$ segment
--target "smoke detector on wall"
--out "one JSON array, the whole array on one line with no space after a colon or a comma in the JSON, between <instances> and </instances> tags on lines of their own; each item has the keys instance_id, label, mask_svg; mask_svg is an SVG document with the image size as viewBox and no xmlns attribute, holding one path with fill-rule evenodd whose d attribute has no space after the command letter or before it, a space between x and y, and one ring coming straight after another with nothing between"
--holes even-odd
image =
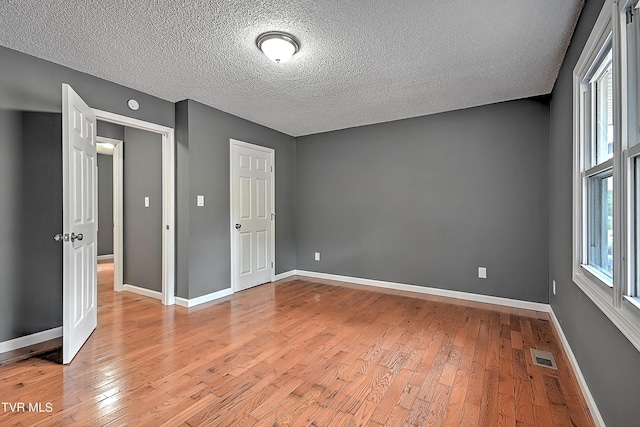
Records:
<instances>
[{"instance_id":1,"label":"smoke detector on wall","mask_svg":"<svg viewBox=\"0 0 640 427\"><path fill-rule=\"evenodd\" d=\"M138 110L139 108L139 104L135 99L131 99L127 101L127 104L128 108L134 111Z\"/></svg>"}]
</instances>

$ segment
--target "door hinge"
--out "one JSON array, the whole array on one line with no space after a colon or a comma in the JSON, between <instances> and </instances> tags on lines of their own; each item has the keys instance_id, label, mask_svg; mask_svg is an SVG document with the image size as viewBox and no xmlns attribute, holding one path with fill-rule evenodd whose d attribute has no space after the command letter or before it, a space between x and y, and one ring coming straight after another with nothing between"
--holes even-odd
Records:
<instances>
[{"instance_id":1,"label":"door hinge","mask_svg":"<svg viewBox=\"0 0 640 427\"><path fill-rule=\"evenodd\" d=\"M275 213L271 213L271 220L274 220L275 218Z\"/></svg>"},{"instance_id":2,"label":"door hinge","mask_svg":"<svg viewBox=\"0 0 640 427\"><path fill-rule=\"evenodd\" d=\"M169 225L166 225L166 230L169 230L170 229Z\"/></svg>"},{"instance_id":3,"label":"door hinge","mask_svg":"<svg viewBox=\"0 0 640 427\"><path fill-rule=\"evenodd\" d=\"M273 174L273 166L271 166L270 169Z\"/></svg>"},{"instance_id":4,"label":"door hinge","mask_svg":"<svg viewBox=\"0 0 640 427\"><path fill-rule=\"evenodd\" d=\"M626 24L631 24L633 21L633 7L630 7L626 12Z\"/></svg>"},{"instance_id":5,"label":"door hinge","mask_svg":"<svg viewBox=\"0 0 640 427\"><path fill-rule=\"evenodd\" d=\"M272 261L271 263L271 267L273 270L274 266L274 264Z\"/></svg>"}]
</instances>

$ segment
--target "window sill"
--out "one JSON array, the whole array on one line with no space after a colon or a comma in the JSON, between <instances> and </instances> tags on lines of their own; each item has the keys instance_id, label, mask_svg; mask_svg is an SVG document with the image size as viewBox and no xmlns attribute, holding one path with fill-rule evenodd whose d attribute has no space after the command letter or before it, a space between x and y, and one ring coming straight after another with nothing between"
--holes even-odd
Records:
<instances>
[{"instance_id":1,"label":"window sill","mask_svg":"<svg viewBox=\"0 0 640 427\"><path fill-rule=\"evenodd\" d=\"M574 274L573 281L629 340L640 352L640 301L625 296L621 307L617 308L613 306L613 289L593 275L588 267L580 265Z\"/></svg>"},{"instance_id":2,"label":"window sill","mask_svg":"<svg viewBox=\"0 0 640 427\"><path fill-rule=\"evenodd\" d=\"M607 287L613 289L612 279L606 275L595 268L589 265L581 264L580 267L585 275L588 275L588 279L598 285Z\"/></svg>"}]
</instances>

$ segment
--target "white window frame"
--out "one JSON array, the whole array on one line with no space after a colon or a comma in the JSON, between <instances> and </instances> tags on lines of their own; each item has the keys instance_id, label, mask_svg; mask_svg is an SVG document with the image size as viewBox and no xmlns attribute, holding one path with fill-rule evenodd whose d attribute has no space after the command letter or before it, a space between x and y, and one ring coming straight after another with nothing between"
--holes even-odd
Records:
<instances>
[{"instance_id":1,"label":"white window frame","mask_svg":"<svg viewBox=\"0 0 640 427\"><path fill-rule=\"evenodd\" d=\"M574 146L573 221L573 259L572 272L573 280L580 288L628 339L640 352L640 304L637 298L628 297L633 262L625 262L635 257L632 238L627 238L628 233L634 233L632 211L633 207L629 182L633 177L631 167L634 156L640 153L639 145L627 150L628 130L627 64L626 53L626 12L635 1L606 0L574 70L573 77ZM585 264L587 251L586 220L586 205L587 189L585 172L595 170L586 164L584 131L586 127L583 110L583 85L608 40L611 34L613 86L613 115L614 135L613 158L599 166L603 170L613 167L613 236L614 240L613 255L613 281L609 280ZM639 13L633 19L640 19Z\"/></svg>"}]
</instances>

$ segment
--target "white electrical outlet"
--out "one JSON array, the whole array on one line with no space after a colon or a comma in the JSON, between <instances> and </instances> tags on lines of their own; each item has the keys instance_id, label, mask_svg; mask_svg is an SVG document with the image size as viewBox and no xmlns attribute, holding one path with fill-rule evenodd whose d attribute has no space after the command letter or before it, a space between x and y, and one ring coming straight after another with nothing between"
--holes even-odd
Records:
<instances>
[{"instance_id":1,"label":"white electrical outlet","mask_svg":"<svg viewBox=\"0 0 640 427\"><path fill-rule=\"evenodd\" d=\"M144 205L145 207L149 207L150 205L150 201L148 196L147 195L144 199Z\"/></svg>"},{"instance_id":2,"label":"white electrical outlet","mask_svg":"<svg viewBox=\"0 0 640 427\"><path fill-rule=\"evenodd\" d=\"M554 279L552 282L552 287L553 295L556 295L556 283Z\"/></svg>"},{"instance_id":3,"label":"white electrical outlet","mask_svg":"<svg viewBox=\"0 0 640 427\"><path fill-rule=\"evenodd\" d=\"M319 252L315 252L315 253L314 257L315 261L320 261L320 254Z\"/></svg>"},{"instance_id":4,"label":"white electrical outlet","mask_svg":"<svg viewBox=\"0 0 640 427\"><path fill-rule=\"evenodd\" d=\"M478 267L478 278L482 279L486 279L487 277L487 271L486 267Z\"/></svg>"}]
</instances>

